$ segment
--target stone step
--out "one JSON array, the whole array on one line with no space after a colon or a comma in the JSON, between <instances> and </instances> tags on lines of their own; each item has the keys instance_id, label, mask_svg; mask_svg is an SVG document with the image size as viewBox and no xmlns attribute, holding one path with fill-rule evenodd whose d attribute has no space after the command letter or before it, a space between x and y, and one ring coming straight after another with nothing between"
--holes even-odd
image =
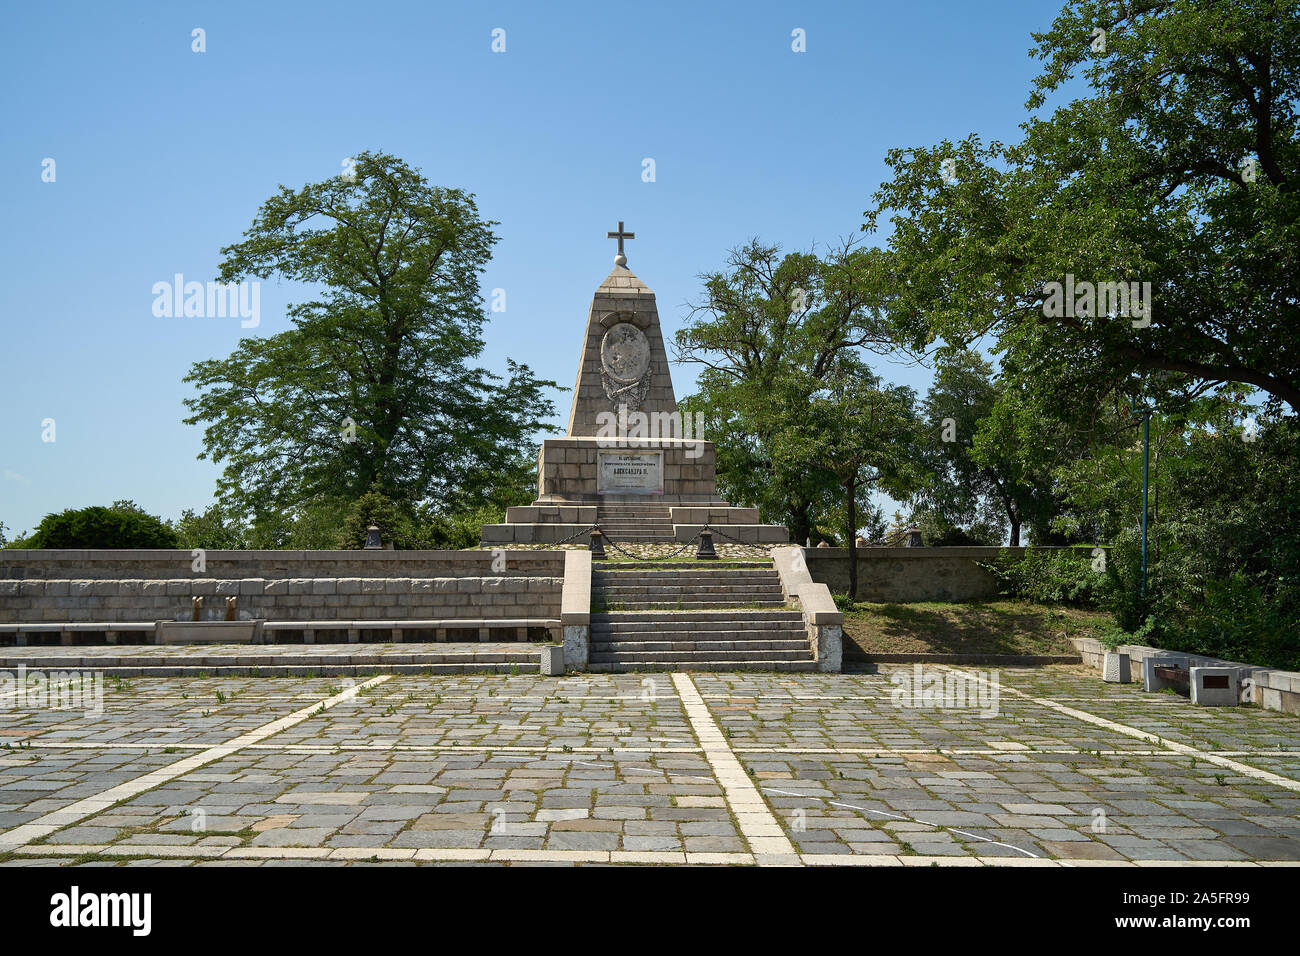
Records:
<instances>
[{"instance_id":1,"label":"stone step","mask_svg":"<svg viewBox=\"0 0 1300 956\"><path fill-rule=\"evenodd\" d=\"M647 578L628 575L615 577L595 576L592 581L595 590L614 589L660 589L665 588L682 589L711 589L713 593L717 593L717 589L733 589L738 591L759 590L781 591L779 583L760 578L733 578L699 577L675 578L671 577Z\"/></svg>"},{"instance_id":2,"label":"stone step","mask_svg":"<svg viewBox=\"0 0 1300 956\"><path fill-rule=\"evenodd\" d=\"M738 596L755 595L780 598L783 594L779 587L766 584L709 584L705 585L668 583L643 585L630 583L599 586L592 590L605 595L656 595L673 593L690 596L734 595Z\"/></svg>"},{"instance_id":3,"label":"stone step","mask_svg":"<svg viewBox=\"0 0 1300 956\"><path fill-rule=\"evenodd\" d=\"M603 624L598 627L593 624L590 632L592 641L629 640L774 640L803 640L807 637L803 628L785 624L769 627L746 626L741 622L718 622L713 624L690 627L654 626L638 624L633 625Z\"/></svg>"},{"instance_id":4,"label":"stone step","mask_svg":"<svg viewBox=\"0 0 1300 956\"><path fill-rule=\"evenodd\" d=\"M601 567L593 569L593 579L597 581L606 580L641 579L655 581L691 580L703 583L719 580L768 581L779 584L779 579L774 571L755 568L705 567L693 563L684 565L679 569L655 568L611 568Z\"/></svg>"},{"instance_id":5,"label":"stone step","mask_svg":"<svg viewBox=\"0 0 1300 956\"><path fill-rule=\"evenodd\" d=\"M681 572L686 570L705 571L712 573L727 570L747 570L764 569L775 573L770 561L750 561L732 558L709 560L709 562L650 560L633 564L624 564L617 561L596 561L593 566L593 572L598 573L609 571L666 571Z\"/></svg>"},{"instance_id":6,"label":"stone step","mask_svg":"<svg viewBox=\"0 0 1300 956\"><path fill-rule=\"evenodd\" d=\"M762 640L741 639L729 640L661 641L616 639L593 640L590 646L592 653L633 653L640 652L671 653L677 651L783 651L788 651L806 655L811 652L807 637L796 636L788 639ZM720 632L725 635L735 632Z\"/></svg>"},{"instance_id":7,"label":"stone step","mask_svg":"<svg viewBox=\"0 0 1300 956\"><path fill-rule=\"evenodd\" d=\"M802 626L803 616L799 610L765 610L736 608L727 610L685 611L665 616L661 613L632 611L624 612L592 612L591 617L591 626L614 624L625 626L664 626L687 627L711 624L723 624L731 626L752 627Z\"/></svg>"},{"instance_id":8,"label":"stone step","mask_svg":"<svg viewBox=\"0 0 1300 956\"><path fill-rule=\"evenodd\" d=\"M778 595L782 593L780 588L766 583L749 583L687 582L683 583L669 582L619 582L611 584L597 581L593 583L593 593L661 593L676 592L706 594L753 594L758 593Z\"/></svg>"},{"instance_id":9,"label":"stone step","mask_svg":"<svg viewBox=\"0 0 1300 956\"><path fill-rule=\"evenodd\" d=\"M598 594L593 601L598 609L602 604L608 607L616 605L630 610L629 605L641 604L662 607L671 607L693 605L702 605L706 608L759 609L765 608L784 609L788 607L780 595L714 594Z\"/></svg>"},{"instance_id":10,"label":"stone step","mask_svg":"<svg viewBox=\"0 0 1300 956\"><path fill-rule=\"evenodd\" d=\"M661 610L665 612L733 608L758 607L785 608L785 602L778 600L753 600L739 601L732 598L720 598L716 600L665 601L661 600L609 601L606 605L618 605L614 610L644 611Z\"/></svg>"},{"instance_id":11,"label":"stone step","mask_svg":"<svg viewBox=\"0 0 1300 956\"><path fill-rule=\"evenodd\" d=\"M627 515L607 515L598 517L597 524L615 524L624 525L647 524L656 525L673 523L667 515L661 516L654 516L629 514Z\"/></svg>"},{"instance_id":12,"label":"stone step","mask_svg":"<svg viewBox=\"0 0 1300 956\"><path fill-rule=\"evenodd\" d=\"M699 661L729 661L766 662L811 660L811 653L808 647L783 650L770 650L751 648L728 650L713 649L689 650L677 648L661 651L643 650L591 650L590 663L610 663L634 661L643 662L674 662L679 663Z\"/></svg>"},{"instance_id":13,"label":"stone step","mask_svg":"<svg viewBox=\"0 0 1300 956\"><path fill-rule=\"evenodd\" d=\"M760 672L811 672L817 669L817 662L811 659L793 661L777 660L773 661L755 660L716 660L660 661L638 659L613 662L590 663L589 670L595 673L661 672L687 671L694 672L725 672L729 671Z\"/></svg>"}]
</instances>

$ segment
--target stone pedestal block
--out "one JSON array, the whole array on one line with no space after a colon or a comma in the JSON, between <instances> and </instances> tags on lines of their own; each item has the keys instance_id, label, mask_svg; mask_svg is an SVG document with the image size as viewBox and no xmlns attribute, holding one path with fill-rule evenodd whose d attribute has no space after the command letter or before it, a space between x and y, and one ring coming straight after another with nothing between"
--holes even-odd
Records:
<instances>
[{"instance_id":1,"label":"stone pedestal block","mask_svg":"<svg viewBox=\"0 0 1300 956\"><path fill-rule=\"evenodd\" d=\"M1104 657L1103 666L1103 678L1104 682L1126 684L1131 682L1131 669L1130 658L1127 653L1113 652L1107 652Z\"/></svg>"},{"instance_id":2,"label":"stone pedestal block","mask_svg":"<svg viewBox=\"0 0 1300 956\"><path fill-rule=\"evenodd\" d=\"M564 647L560 645L545 645L541 648L540 657L540 674L548 676L562 676L565 672L565 664Z\"/></svg>"},{"instance_id":3,"label":"stone pedestal block","mask_svg":"<svg viewBox=\"0 0 1300 956\"><path fill-rule=\"evenodd\" d=\"M563 658L566 671L582 672L588 670L590 653L589 628L584 625L565 625L563 629L564 633L563 648Z\"/></svg>"},{"instance_id":4,"label":"stone pedestal block","mask_svg":"<svg viewBox=\"0 0 1300 956\"><path fill-rule=\"evenodd\" d=\"M1237 668L1230 667L1200 666L1190 668L1190 698L1193 704L1204 706L1236 706L1239 702L1239 672Z\"/></svg>"}]
</instances>

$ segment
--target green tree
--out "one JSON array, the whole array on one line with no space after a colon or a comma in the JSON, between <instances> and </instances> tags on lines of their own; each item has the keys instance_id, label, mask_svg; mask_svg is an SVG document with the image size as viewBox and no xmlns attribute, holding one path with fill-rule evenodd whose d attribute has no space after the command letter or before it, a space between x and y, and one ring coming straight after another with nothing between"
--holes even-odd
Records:
<instances>
[{"instance_id":1,"label":"green tree","mask_svg":"<svg viewBox=\"0 0 1300 956\"><path fill-rule=\"evenodd\" d=\"M913 454L920 432L913 389L887 385L863 363L847 355L839 357L823 387L813 389L802 415L790 425L788 445L800 444L794 459L825 474L841 493L845 538L849 561L849 597L857 596L857 545L861 508L872 491L880 490L900 499L911 493L922 479ZM877 517L868 510L867 519L874 522Z\"/></svg>"},{"instance_id":2,"label":"green tree","mask_svg":"<svg viewBox=\"0 0 1300 956\"><path fill-rule=\"evenodd\" d=\"M687 323L675 336L677 361L700 365L696 393L681 402L685 410L702 412L708 425L707 438L717 444L719 487L730 500L757 505L763 518L787 524L795 541L804 541L840 500L839 487L828 473L813 466L782 443L807 409L808 397L831 375L839 357L893 351L897 346L880 305L887 282L880 250L859 248L849 239L819 255L812 253L782 254L780 248L754 240L730 252L724 269L702 275L706 298L693 307Z\"/></svg>"},{"instance_id":3,"label":"green tree","mask_svg":"<svg viewBox=\"0 0 1300 956\"><path fill-rule=\"evenodd\" d=\"M535 456L534 436L556 412L544 390L555 383L536 379L527 366L510 362L506 379L469 364L482 352L486 315L478 281L496 238L468 193L432 185L398 158L378 153L361 153L353 178L338 177L294 190L284 187L264 203L242 241L223 250L222 282L274 276L306 284L311 297L289 308L294 328L264 338L244 339L230 357L196 362L186 378L200 393L186 402L192 414L185 422L205 425L203 456L227 464L217 486L219 496L253 518L255 537L285 539L285 520L308 510L340 516L374 485L396 501L436 503L449 508L476 506L492 496L495 483L515 480L518 462Z\"/></svg>"},{"instance_id":4,"label":"green tree","mask_svg":"<svg viewBox=\"0 0 1300 956\"><path fill-rule=\"evenodd\" d=\"M1126 3L1081 0L1068 4L1048 31L1034 36L1043 68L1029 100L1022 142L984 145L979 137L887 154L893 177L878 192L863 229L873 229L887 217L894 227L888 243L900 281L891 288L890 310L918 348L939 339L959 345L991 332L1003 354L1002 372L1041 393L1040 405L1087 417L1098 400L1136 375L1164 372L1169 385L1194 389L1247 383L1300 408L1300 344L1293 332L1300 317L1300 179L1296 105L1300 96L1300 10L1284 0L1167 0ZM1051 284L1068 278L1091 282L1151 282L1151 319L1112 314L1080 294L1072 314L1050 314ZM1087 93L1042 116L1047 99L1060 100L1072 81L1086 84Z\"/></svg>"},{"instance_id":5,"label":"green tree","mask_svg":"<svg viewBox=\"0 0 1300 956\"><path fill-rule=\"evenodd\" d=\"M220 503L214 503L201 513L186 508L172 526L178 538L178 546L186 549L225 550L236 550L248 547L247 531L239 519Z\"/></svg>"}]
</instances>

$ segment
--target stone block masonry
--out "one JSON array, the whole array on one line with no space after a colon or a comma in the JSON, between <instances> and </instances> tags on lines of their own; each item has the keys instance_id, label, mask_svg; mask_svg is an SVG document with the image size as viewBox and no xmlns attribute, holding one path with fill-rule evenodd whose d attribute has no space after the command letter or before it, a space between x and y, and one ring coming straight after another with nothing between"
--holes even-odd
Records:
<instances>
[{"instance_id":1,"label":"stone block masonry","mask_svg":"<svg viewBox=\"0 0 1300 956\"><path fill-rule=\"evenodd\" d=\"M1155 682L1150 672L1157 661L1166 666L1182 666L1199 669L1218 668L1229 670L1236 679L1231 683L1231 697L1241 704L1252 704L1263 709L1300 715L1300 673L1162 649L1144 645L1122 645L1114 650L1128 655L1134 664L1142 667L1148 687ZM1101 669L1107 649L1097 639L1075 637L1072 641L1087 666Z\"/></svg>"},{"instance_id":2,"label":"stone block masonry","mask_svg":"<svg viewBox=\"0 0 1300 956\"><path fill-rule=\"evenodd\" d=\"M491 551L378 551L208 550L203 555L203 570L192 571L196 558L192 551L165 549L71 549L25 550L0 550L0 581L32 579L55 581L108 579L141 581L198 578L231 579L441 577L492 576L496 555ZM536 575L555 577L563 574L563 556L560 551L511 554L504 573L512 577Z\"/></svg>"},{"instance_id":3,"label":"stone block masonry","mask_svg":"<svg viewBox=\"0 0 1300 956\"><path fill-rule=\"evenodd\" d=\"M0 551L0 625L191 620L193 597L205 598L201 620L219 620L225 616L225 597L236 597L238 620L311 621L359 620L382 621L559 619L565 552L379 552L207 552L204 572L194 572L190 551Z\"/></svg>"},{"instance_id":4,"label":"stone block masonry","mask_svg":"<svg viewBox=\"0 0 1300 956\"><path fill-rule=\"evenodd\" d=\"M838 672L842 670L843 650L843 615L836 606L829 589L824 583L815 582L810 575L806 562L800 559L803 549L793 547L775 548L772 553L773 563L778 574L782 592L786 600L797 600L801 608L805 630L819 670L825 672Z\"/></svg>"},{"instance_id":5,"label":"stone block masonry","mask_svg":"<svg viewBox=\"0 0 1300 956\"><path fill-rule=\"evenodd\" d=\"M0 623L42 621L189 620L192 596L215 596L237 584L239 591L238 615L243 620L383 619L558 617L561 577L533 577L380 578L246 579L235 581L200 578L150 581L146 593L118 595L116 588L131 590L136 581L124 580L69 581L73 594L65 598L43 594L47 582L40 580L0 581ZM224 614L224 606L205 601L203 620L219 620ZM18 587L27 598L13 602L10 592ZM109 597L94 593L107 590Z\"/></svg>"},{"instance_id":6,"label":"stone block masonry","mask_svg":"<svg viewBox=\"0 0 1300 956\"><path fill-rule=\"evenodd\" d=\"M1021 557L1028 551L1069 551L1079 554L1081 562L1089 552L1080 548L928 547L866 547L857 549L858 569L857 601L906 603L933 601L964 602L992 599L1000 594L997 578L979 564L992 562L1002 555ZM848 552L846 548L804 548L806 565L813 580L826 584L834 594L847 594L849 581Z\"/></svg>"},{"instance_id":7,"label":"stone block masonry","mask_svg":"<svg viewBox=\"0 0 1300 956\"><path fill-rule=\"evenodd\" d=\"M685 419L677 408L654 293L620 260L596 290L589 309L566 436L545 439L539 449L537 498L530 506L509 508L505 523L482 526L483 546L557 544L581 540L592 525L599 525L609 541L691 541L704 524L727 525L730 539L749 544L785 543L789 537L785 527L761 525L756 508L731 508L717 493L715 445L695 430L696 418Z\"/></svg>"}]
</instances>

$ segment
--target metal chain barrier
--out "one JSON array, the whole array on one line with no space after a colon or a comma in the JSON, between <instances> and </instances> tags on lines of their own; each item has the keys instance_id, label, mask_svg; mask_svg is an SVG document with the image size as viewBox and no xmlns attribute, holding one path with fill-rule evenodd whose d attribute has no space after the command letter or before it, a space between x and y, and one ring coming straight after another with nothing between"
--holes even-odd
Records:
<instances>
[{"instance_id":1,"label":"metal chain barrier","mask_svg":"<svg viewBox=\"0 0 1300 956\"><path fill-rule=\"evenodd\" d=\"M587 528L552 544L564 544L575 540L580 537L590 534L590 532L597 529L599 525L592 525Z\"/></svg>"},{"instance_id":2,"label":"metal chain barrier","mask_svg":"<svg viewBox=\"0 0 1300 956\"><path fill-rule=\"evenodd\" d=\"M647 562L668 560L688 550L696 545L700 536L700 532L682 547L667 555L651 557L643 557L632 554L602 533L606 547L612 548L632 560Z\"/></svg>"},{"instance_id":3,"label":"metal chain barrier","mask_svg":"<svg viewBox=\"0 0 1300 956\"><path fill-rule=\"evenodd\" d=\"M765 544L742 541L716 527L705 524L700 531L684 546L665 556L653 557L642 557L630 553L602 531L602 535L606 545L635 561L652 561L667 560L680 554L697 544L702 534L707 531L731 543L744 547L757 548L770 553L775 548L793 546L788 543ZM890 536L866 543L863 547L892 547L906 538L908 532L904 530ZM599 529L599 524L594 524L574 534L552 543L556 545L570 543Z\"/></svg>"}]
</instances>

